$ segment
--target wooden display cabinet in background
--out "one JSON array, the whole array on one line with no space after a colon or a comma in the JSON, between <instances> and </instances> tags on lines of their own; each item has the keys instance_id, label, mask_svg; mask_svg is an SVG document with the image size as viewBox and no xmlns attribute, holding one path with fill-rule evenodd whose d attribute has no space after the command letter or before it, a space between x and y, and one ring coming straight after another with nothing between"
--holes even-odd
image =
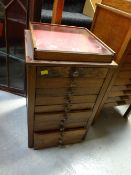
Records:
<instances>
[{"instance_id":1,"label":"wooden display cabinet in background","mask_svg":"<svg viewBox=\"0 0 131 175\"><path fill-rule=\"evenodd\" d=\"M13 0L0 0L0 89L2 89L20 94L24 94L25 92L25 61L24 40L24 31L27 27L28 23L28 1L26 0L17 0L11 1Z\"/></svg>"},{"instance_id":2,"label":"wooden display cabinet in background","mask_svg":"<svg viewBox=\"0 0 131 175\"><path fill-rule=\"evenodd\" d=\"M109 84L111 85L108 87L108 91L107 96L105 96L101 105L98 111L98 115L102 107L109 107L121 105L129 105L131 104L131 7L131 2L123 1L125 0L121 1L126 5L124 6L123 6L120 0L114 1L109 1L103 0L102 3L110 4L109 5L98 4L97 7L91 31L116 52L116 58L115 60L118 64L118 70L114 75L113 80L114 78L114 82ZM131 105L129 109L124 116L125 118L130 111ZM121 10L124 9L123 11ZM105 101L106 98L106 103Z\"/></svg>"}]
</instances>

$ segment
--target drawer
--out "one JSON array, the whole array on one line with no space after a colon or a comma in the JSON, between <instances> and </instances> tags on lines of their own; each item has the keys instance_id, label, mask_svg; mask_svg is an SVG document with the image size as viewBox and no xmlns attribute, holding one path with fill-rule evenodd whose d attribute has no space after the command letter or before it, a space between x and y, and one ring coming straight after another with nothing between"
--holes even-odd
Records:
<instances>
[{"instance_id":1,"label":"drawer","mask_svg":"<svg viewBox=\"0 0 131 175\"><path fill-rule=\"evenodd\" d=\"M35 105L51 105L58 104L56 105L61 104L72 103L70 104L74 103L72 104L77 103L95 103L97 96L98 95L94 95L80 96L71 96L70 98L70 102L66 102L68 101L64 98L66 97L48 97L40 95L37 95L36 98Z\"/></svg>"},{"instance_id":2,"label":"drawer","mask_svg":"<svg viewBox=\"0 0 131 175\"><path fill-rule=\"evenodd\" d=\"M127 77L123 78L117 78L115 81L113 85L117 86L122 85L124 85L131 84L131 77L130 79Z\"/></svg>"},{"instance_id":3,"label":"drawer","mask_svg":"<svg viewBox=\"0 0 131 175\"><path fill-rule=\"evenodd\" d=\"M105 103L103 107L106 108L111 107L118 106L117 102L111 102L109 103Z\"/></svg>"},{"instance_id":4,"label":"drawer","mask_svg":"<svg viewBox=\"0 0 131 175\"><path fill-rule=\"evenodd\" d=\"M112 91L113 92L114 92L122 90L122 91L125 90L131 90L131 84L125 84L127 85L114 86L113 85L111 89Z\"/></svg>"},{"instance_id":5,"label":"drawer","mask_svg":"<svg viewBox=\"0 0 131 175\"><path fill-rule=\"evenodd\" d=\"M131 97L129 96L126 100L126 98L122 100L122 98L121 97L109 98L107 100L105 104L104 103L104 107L118 106L123 105L131 104Z\"/></svg>"},{"instance_id":6,"label":"drawer","mask_svg":"<svg viewBox=\"0 0 131 175\"><path fill-rule=\"evenodd\" d=\"M35 112L39 113L42 112L51 112L64 111L65 107L64 105L48 105L50 106L44 105L46 106L35 106ZM71 104L70 109L73 110L86 110L93 109L94 105L94 103L80 103L76 104Z\"/></svg>"},{"instance_id":7,"label":"drawer","mask_svg":"<svg viewBox=\"0 0 131 175\"><path fill-rule=\"evenodd\" d=\"M131 96L118 96L116 97L108 97L108 100L107 98L106 103L113 102L117 102L125 100L128 101L131 99Z\"/></svg>"},{"instance_id":8,"label":"drawer","mask_svg":"<svg viewBox=\"0 0 131 175\"><path fill-rule=\"evenodd\" d=\"M124 90L112 91L112 89L109 95L111 97L122 96L126 96L131 95L131 90Z\"/></svg>"},{"instance_id":9,"label":"drawer","mask_svg":"<svg viewBox=\"0 0 131 175\"><path fill-rule=\"evenodd\" d=\"M82 67L45 67L41 66L43 67L37 67L37 77L38 79L45 78L62 77L83 77L100 78L104 78L106 76L108 69L106 68L98 68Z\"/></svg>"},{"instance_id":10,"label":"drawer","mask_svg":"<svg viewBox=\"0 0 131 175\"><path fill-rule=\"evenodd\" d=\"M41 67L37 67L37 76L38 80L40 77L40 79L43 78L49 78L52 77L50 78L57 77L68 77L69 76L70 68L71 67L61 67L63 66L59 67L53 67L43 66L39 66Z\"/></svg>"},{"instance_id":11,"label":"drawer","mask_svg":"<svg viewBox=\"0 0 131 175\"><path fill-rule=\"evenodd\" d=\"M40 149L44 148L51 147L59 145L60 136L60 132L52 132L48 133L34 133L34 148L36 149ZM73 130L65 131L63 135L63 144L72 144L76 143L81 142L86 131L86 130L82 128L82 129Z\"/></svg>"},{"instance_id":12,"label":"drawer","mask_svg":"<svg viewBox=\"0 0 131 175\"><path fill-rule=\"evenodd\" d=\"M60 97L58 96L63 96L67 95L68 88L55 88L53 89L49 88L39 88L41 89L36 89L36 96L42 95L43 96L51 96L49 97L55 96ZM95 86L91 88L72 88L72 95L79 95L77 96L82 95L95 94L95 95L99 94L100 89L99 87L95 87Z\"/></svg>"},{"instance_id":13,"label":"drawer","mask_svg":"<svg viewBox=\"0 0 131 175\"><path fill-rule=\"evenodd\" d=\"M49 78L43 79L45 78L39 78L41 79L37 79L36 84L36 88L67 88L71 86L71 79L67 78ZM95 86L100 88L101 87L104 80L105 79L91 78L78 78L74 80L72 86L72 87L83 88L91 88Z\"/></svg>"},{"instance_id":14,"label":"drawer","mask_svg":"<svg viewBox=\"0 0 131 175\"><path fill-rule=\"evenodd\" d=\"M47 113L39 114L35 114L34 126L34 130L37 131L53 130L57 130L60 129L60 125L62 121L64 118L64 113L60 112L62 113ZM68 113L68 117L67 121L65 121L64 127L67 128L68 128L85 127L90 116L91 116L92 112L93 111L90 110L86 111L76 111Z\"/></svg>"}]
</instances>

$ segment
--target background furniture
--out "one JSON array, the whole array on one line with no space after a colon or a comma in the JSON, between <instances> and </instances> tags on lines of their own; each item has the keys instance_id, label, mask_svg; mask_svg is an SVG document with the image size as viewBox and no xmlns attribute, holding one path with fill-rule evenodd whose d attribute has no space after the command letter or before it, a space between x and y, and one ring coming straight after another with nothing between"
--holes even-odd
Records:
<instances>
[{"instance_id":1,"label":"background furniture","mask_svg":"<svg viewBox=\"0 0 131 175\"><path fill-rule=\"evenodd\" d=\"M102 0L102 4L104 4L115 8L126 12L129 13L131 13L131 1L129 0L109 0L111 1L107 0Z\"/></svg>"},{"instance_id":2,"label":"background furniture","mask_svg":"<svg viewBox=\"0 0 131 175\"><path fill-rule=\"evenodd\" d=\"M94 15L96 8L96 3L101 3L102 0L86 0L85 3L84 7L83 12L84 15L89 16L93 18L94 16Z\"/></svg>"},{"instance_id":3,"label":"background furniture","mask_svg":"<svg viewBox=\"0 0 131 175\"><path fill-rule=\"evenodd\" d=\"M116 64L112 61L114 53L97 38L88 31L89 30L73 27L60 27L59 25L55 25L32 23L31 27L31 31L26 31L25 34L26 54L27 74L27 90L28 124L28 132L29 146L38 149L59 145L75 143L82 141L85 137L88 130L92 122L96 112L111 80L116 67ZM83 53L83 50L86 46L84 41L78 45L78 42L74 41L73 38L81 41L81 35L84 35L90 49ZM70 37L70 45L62 44L68 42ZM55 61L60 59L63 61Z\"/></svg>"},{"instance_id":4,"label":"background furniture","mask_svg":"<svg viewBox=\"0 0 131 175\"><path fill-rule=\"evenodd\" d=\"M13 0L15 1L9 0L1 0L0 3L0 89L2 89L21 94L24 94L25 90L25 83L24 85L25 78L25 74L24 47L24 31L27 27L28 15L28 1L26 0Z\"/></svg>"},{"instance_id":5,"label":"background furniture","mask_svg":"<svg viewBox=\"0 0 131 175\"><path fill-rule=\"evenodd\" d=\"M64 4L64 8L63 10L61 24L77 26L83 26L89 28L91 27L92 19L92 18L87 16L83 14L83 10L85 2L85 0L65 0ZM43 0L42 3L41 20L41 22L44 22L51 23L51 21L53 5L54 0ZM55 0L57 1L59 0Z\"/></svg>"},{"instance_id":6,"label":"background furniture","mask_svg":"<svg viewBox=\"0 0 131 175\"><path fill-rule=\"evenodd\" d=\"M91 31L110 47L116 52L116 60L114 60L118 63L119 67L118 71L114 74L114 82L109 85L107 96L105 96L99 110L100 111L103 106L105 107L121 105L127 104L131 104L131 13L128 13L124 12L112 7L100 4L98 4L97 7L92 27ZM131 2L129 2L129 7L131 3ZM106 103L105 101L106 98Z\"/></svg>"}]
</instances>

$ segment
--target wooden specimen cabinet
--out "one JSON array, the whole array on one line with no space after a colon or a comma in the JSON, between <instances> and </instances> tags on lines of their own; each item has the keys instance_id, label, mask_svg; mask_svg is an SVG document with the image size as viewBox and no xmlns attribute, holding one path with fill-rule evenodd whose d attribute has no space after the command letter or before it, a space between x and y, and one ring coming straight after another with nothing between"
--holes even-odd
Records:
<instances>
[{"instance_id":1,"label":"wooden specimen cabinet","mask_svg":"<svg viewBox=\"0 0 131 175\"><path fill-rule=\"evenodd\" d=\"M60 145L70 144L79 142L84 139L100 104L106 92L108 86L112 78L112 76L117 66L113 60L114 52L110 49L91 33L87 30L83 28L70 27L55 25L32 23L31 26L31 30L25 31L26 62L27 66L27 97L28 119L28 140L29 146L38 149Z\"/></svg>"},{"instance_id":2,"label":"wooden specimen cabinet","mask_svg":"<svg viewBox=\"0 0 131 175\"><path fill-rule=\"evenodd\" d=\"M92 32L97 36L105 43L116 52L116 55L115 60L118 65L118 69L114 75L113 80L108 88L108 92L104 98L100 108L99 107L99 111L101 110L103 106L108 107L122 105L128 104L131 105L131 13L126 13L130 11L129 7L131 6L131 2L126 2L125 6L122 6L122 5L119 0L115 1L109 1L109 5L113 4L112 6L117 7L115 8L106 5L98 4L97 6L95 15L92 27ZM123 9L125 11L119 10L119 9ZM102 1L106 2L106 0ZM125 114L124 117L126 116Z\"/></svg>"}]
</instances>

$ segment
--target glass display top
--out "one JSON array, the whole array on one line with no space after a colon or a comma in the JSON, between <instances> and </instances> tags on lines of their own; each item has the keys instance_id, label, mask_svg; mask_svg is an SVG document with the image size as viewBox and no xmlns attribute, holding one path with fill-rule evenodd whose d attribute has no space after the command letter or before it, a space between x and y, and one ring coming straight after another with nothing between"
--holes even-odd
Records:
<instances>
[{"instance_id":1,"label":"glass display top","mask_svg":"<svg viewBox=\"0 0 131 175\"><path fill-rule=\"evenodd\" d=\"M31 26L31 31L33 36L34 44L36 48L36 49L46 51L57 51L64 52L81 53L94 54L105 55L109 55L113 53L105 46L93 35L88 30L84 28L72 27L55 25L43 24L32 23Z\"/></svg>"}]
</instances>

